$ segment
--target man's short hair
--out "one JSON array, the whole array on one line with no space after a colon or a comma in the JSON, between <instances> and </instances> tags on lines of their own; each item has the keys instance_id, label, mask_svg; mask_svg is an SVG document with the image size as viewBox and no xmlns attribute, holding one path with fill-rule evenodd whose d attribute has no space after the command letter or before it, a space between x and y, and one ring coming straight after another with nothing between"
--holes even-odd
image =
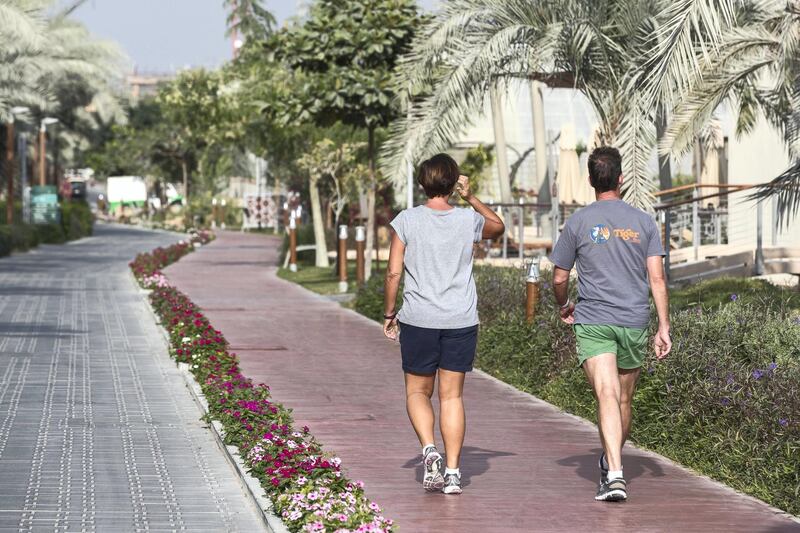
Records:
<instances>
[{"instance_id":1,"label":"man's short hair","mask_svg":"<svg viewBox=\"0 0 800 533\"><path fill-rule=\"evenodd\" d=\"M432 198L440 196L448 196L451 194L460 174L459 166L454 159L445 153L440 153L423 162L420 166L417 178L418 182L423 188L428 198Z\"/></svg>"},{"instance_id":2,"label":"man's short hair","mask_svg":"<svg viewBox=\"0 0 800 533\"><path fill-rule=\"evenodd\" d=\"M602 146L593 150L588 159L588 167L591 184L597 193L601 193L618 189L619 184L619 179L622 173L622 161L620 153L616 148L608 146Z\"/></svg>"}]
</instances>

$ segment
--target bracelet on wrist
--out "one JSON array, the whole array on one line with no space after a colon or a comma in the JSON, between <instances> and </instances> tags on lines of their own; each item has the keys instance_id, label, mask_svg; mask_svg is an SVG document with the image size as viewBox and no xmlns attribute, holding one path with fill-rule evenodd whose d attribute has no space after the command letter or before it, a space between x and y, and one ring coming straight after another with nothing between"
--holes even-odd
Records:
<instances>
[{"instance_id":1,"label":"bracelet on wrist","mask_svg":"<svg viewBox=\"0 0 800 533\"><path fill-rule=\"evenodd\" d=\"M383 315L385 320L394 320L396 317L398 313L396 312L390 315L385 314Z\"/></svg>"},{"instance_id":2,"label":"bracelet on wrist","mask_svg":"<svg viewBox=\"0 0 800 533\"><path fill-rule=\"evenodd\" d=\"M561 310L565 309L569 307L571 303L571 299L570 301L569 297L565 303L566 304L561 305L560 308Z\"/></svg>"}]
</instances>

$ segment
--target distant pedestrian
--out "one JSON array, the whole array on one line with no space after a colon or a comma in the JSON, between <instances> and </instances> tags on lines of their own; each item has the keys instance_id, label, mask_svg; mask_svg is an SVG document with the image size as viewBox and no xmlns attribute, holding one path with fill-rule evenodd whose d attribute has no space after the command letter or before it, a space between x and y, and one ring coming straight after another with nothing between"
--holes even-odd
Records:
<instances>
[{"instance_id":1,"label":"distant pedestrian","mask_svg":"<svg viewBox=\"0 0 800 533\"><path fill-rule=\"evenodd\" d=\"M648 286L652 293L658 317L658 327L654 344L656 357L665 358L671 349L668 295L662 259L665 254L659 231L652 216L623 202L620 192L623 181L620 153L612 147L599 147L591 153L588 164L591 185L595 190L597 201L577 211L567 222L550 258L554 266L554 291L563 322L574 325L578 349L578 358L597 399L600 440L604 450L599 459L600 483L595 499L606 501L627 500L627 485L623 475L621 450L631 431L631 403L647 347L650 310ZM577 263L578 299L576 305L567 297L570 271Z\"/></svg>"},{"instance_id":2,"label":"distant pedestrian","mask_svg":"<svg viewBox=\"0 0 800 533\"><path fill-rule=\"evenodd\" d=\"M474 243L501 235L505 228L500 218L471 193L468 178L461 175L457 164L449 155L439 154L424 162L419 168L418 179L428 198L425 204L401 212L390 224L394 230L385 282L384 332L387 337L400 340L403 368L405 375L407 413L421 444L425 470L423 485L426 490L457 494L461 493L461 476L459 465L466 424L462 395L465 373L471 371L476 350L478 329L477 294L472 272ZM431 401L437 374L439 379L440 427L445 446L446 468L442 474L442 458L435 444L434 433L435 416ZM455 188L472 209L453 207L447 202ZM405 273L402 309L398 312L395 307L401 276Z\"/></svg>"}]
</instances>

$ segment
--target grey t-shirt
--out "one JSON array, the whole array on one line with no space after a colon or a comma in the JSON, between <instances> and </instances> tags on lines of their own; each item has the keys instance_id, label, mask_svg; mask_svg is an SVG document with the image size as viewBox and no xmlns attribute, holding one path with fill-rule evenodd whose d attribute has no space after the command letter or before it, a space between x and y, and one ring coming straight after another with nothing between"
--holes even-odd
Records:
<instances>
[{"instance_id":1,"label":"grey t-shirt","mask_svg":"<svg viewBox=\"0 0 800 533\"><path fill-rule=\"evenodd\" d=\"M633 207L621 200L601 200L579 210L568 219L561 235L550 257L552 264L569 271L577 262L578 280L578 299L574 317L577 324L599 324L638 328L647 328L649 320L649 288L646 264L648 257L665 255L656 223L647 213Z\"/></svg>"},{"instance_id":2,"label":"grey t-shirt","mask_svg":"<svg viewBox=\"0 0 800 533\"><path fill-rule=\"evenodd\" d=\"M397 318L400 322L419 327L437 329L456 329L478 325L477 296L473 275L473 245L480 240L485 220L481 215L471 209L454 208L446 211L434 210L423 205L400 212L390 224L405 246L404 266L405 274L403 304Z\"/></svg>"}]
</instances>

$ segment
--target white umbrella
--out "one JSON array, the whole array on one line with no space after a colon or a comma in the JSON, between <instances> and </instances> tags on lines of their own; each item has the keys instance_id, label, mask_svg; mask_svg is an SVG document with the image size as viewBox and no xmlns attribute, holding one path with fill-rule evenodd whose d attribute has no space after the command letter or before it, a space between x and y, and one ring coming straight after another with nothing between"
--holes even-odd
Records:
<instances>
[{"instance_id":1,"label":"white umbrella","mask_svg":"<svg viewBox=\"0 0 800 533\"><path fill-rule=\"evenodd\" d=\"M574 203L585 205L592 202L590 188L585 173L581 172L579 160L576 149L576 137L575 128L572 123L566 123L562 126L559 141L559 157L557 179L559 200L564 203Z\"/></svg>"}]
</instances>

